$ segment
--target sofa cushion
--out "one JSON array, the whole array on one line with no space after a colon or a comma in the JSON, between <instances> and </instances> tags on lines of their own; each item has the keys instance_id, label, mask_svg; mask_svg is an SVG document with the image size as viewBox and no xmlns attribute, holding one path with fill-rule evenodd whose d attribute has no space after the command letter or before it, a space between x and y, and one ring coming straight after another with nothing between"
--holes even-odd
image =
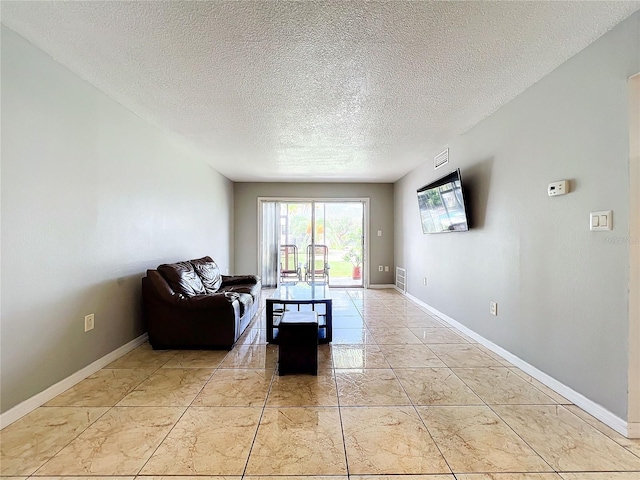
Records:
<instances>
[{"instance_id":1,"label":"sofa cushion","mask_svg":"<svg viewBox=\"0 0 640 480\"><path fill-rule=\"evenodd\" d=\"M188 297L200 294L205 294L206 290L200 278L194 269L193 265L189 262L179 262L172 264L166 264L160 265L157 269L172 289L174 292L182 294Z\"/></svg>"},{"instance_id":2,"label":"sofa cushion","mask_svg":"<svg viewBox=\"0 0 640 480\"><path fill-rule=\"evenodd\" d=\"M219 289L222 283L222 277L218 265L209 257L207 256L199 259L191 260L190 262L193 266L195 271L202 282L207 294L215 294Z\"/></svg>"},{"instance_id":3,"label":"sofa cushion","mask_svg":"<svg viewBox=\"0 0 640 480\"><path fill-rule=\"evenodd\" d=\"M260 292L260 288L256 285L231 285L229 286L222 286L220 291L241 293L242 294L248 294L254 299L258 298Z\"/></svg>"}]
</instances>

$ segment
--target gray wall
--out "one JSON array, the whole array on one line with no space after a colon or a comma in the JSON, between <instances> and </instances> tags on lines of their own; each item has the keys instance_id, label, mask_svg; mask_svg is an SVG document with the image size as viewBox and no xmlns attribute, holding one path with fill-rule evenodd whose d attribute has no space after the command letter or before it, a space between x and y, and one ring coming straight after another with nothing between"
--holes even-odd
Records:
<instances>
[{"instance_id":1,"label":"gray wall","mask_svg":"<svg viewBox=\"0 0 640 480\"><path fill-rule=\"evenodd\" d=\"M393 245L393 231L394 227L393 210L393 184L309 183L235 183L235 257L236 273L258 272L257 259L258 238L257 225L257 197L326 198L370 198L370 230L369 234L370 248L370 263L377 268L370 268L369 284L390 284L394 282ZM378 272L377 265L390 265L390 272ZM383 230L383 236L377 237L377 230Z\"/></svg>"},{"instance_id":2,"label":"gray wall","mask_svg":"<svg viewBox=\"0 0 640 480\"><path fill-rule=\"evenodd\" d=\"M231 268L231 241L233 198L233 183L210 168L200 157L156 128L149 125L3 26L2 31L2 188L1 225L2 229L1 316L1 408L3 412L77 371L143 333L140 311L140 280L145 270L162 263L212 254L223 269ZM95 313L95 329L84 334L84 315Z\"/></svg>"},{"instance_id":3,"label":"gray wall","mask_svg":"<svg viewBox=\"0 0 640 480\"><path fill-rule=\"evenodd\" d=\"M629 234L629 159L627 78L640 70L640 14L634 15L475 127L449 143L451 164L435 172L430 161L398 181L395 190L395 264L408 268L408 292L441 311L621 417L627 417L628 292L629 246L624 240ZM466 196L472 215L473 229L464 233L422 235L415 190L449 170L461 167ZM589 232L589 211L613 209L613 232ZM547 183L563 179L571 180L571 194L553 198L546 196ZM498 301L498 317L489 316L489 301ZM428 276L428 286L423 286L422 277Z\"/></svg>"}]
</instances>

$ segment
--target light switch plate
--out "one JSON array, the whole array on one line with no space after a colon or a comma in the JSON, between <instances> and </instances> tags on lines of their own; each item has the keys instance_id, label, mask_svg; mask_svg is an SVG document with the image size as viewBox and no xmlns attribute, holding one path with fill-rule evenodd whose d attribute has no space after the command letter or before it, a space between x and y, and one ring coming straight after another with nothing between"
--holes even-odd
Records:
<instances>
[{"instance_id":1,"label":"light switch plate","mask_svg":"<svg viewBox=\"0 0 640 480\"><path fill-rule=\"evenodd\" d=\"M590 231L605 231L612 230L612 210L606 211L590 212Z\"/></svg>"}]
</instances>

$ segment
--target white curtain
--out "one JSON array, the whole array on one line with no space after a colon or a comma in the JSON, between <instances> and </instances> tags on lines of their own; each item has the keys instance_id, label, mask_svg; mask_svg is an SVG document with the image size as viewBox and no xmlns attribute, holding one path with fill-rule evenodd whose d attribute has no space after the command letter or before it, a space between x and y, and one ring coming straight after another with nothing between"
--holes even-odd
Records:
<instances>
[{"instance_id":1,"label":"white curtain","mask_svg":"<svg viewBox=\"0 0 640 480\"><path fill-rule=\"evenodd\" d=\"M279 202L271 201L262 201L262 249L261 276L264 287L275 288L278 282L278 266L279 244Z\"/></svg>"}]
</instances>

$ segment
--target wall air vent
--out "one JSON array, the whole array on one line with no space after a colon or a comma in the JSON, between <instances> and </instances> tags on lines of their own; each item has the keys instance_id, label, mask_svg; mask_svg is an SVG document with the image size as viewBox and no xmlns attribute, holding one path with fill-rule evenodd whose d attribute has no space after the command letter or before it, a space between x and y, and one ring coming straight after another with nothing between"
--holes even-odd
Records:
<instances>
[{"instance_id":1,"label":"wall air vent","mask_svg":"<svg viewBox=\"0 0 640 480\"><path fill-rule=\"evenodd\" d=\"M435 157L434 160L434 169L436 169L448 163L449 161L449 152L448 148L442 152Z\"/></svg>"},{"instance_id":2,"label":"wall air vent","mask_svg":"<svg viewBox=\"0 0 640 480\"><path fill-rule=\"evenodd\" d=\"M396 276L395 285L398 290L404 293L406 293L406 269L400 267L396 267Z\"/></svg>"}]
</instances>

